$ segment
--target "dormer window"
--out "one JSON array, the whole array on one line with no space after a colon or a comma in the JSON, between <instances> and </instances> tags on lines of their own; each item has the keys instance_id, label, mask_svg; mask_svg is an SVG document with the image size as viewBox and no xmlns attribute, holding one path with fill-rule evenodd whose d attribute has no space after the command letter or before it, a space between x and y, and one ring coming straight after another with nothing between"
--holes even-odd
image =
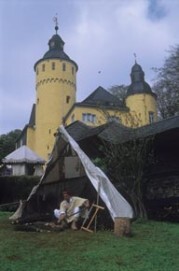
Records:
<instances>
[{"instance_id":1,"label":"dormer window","mask_svg":"<svg viewBox=\"0 0 179 271\"><path fill-rule=\"evenodd\" d=\"M113 122L120 123L120 118L116 116L112 115L114 116L109 116L108 119L109 122Z\"/></svg>"}]
</instances>

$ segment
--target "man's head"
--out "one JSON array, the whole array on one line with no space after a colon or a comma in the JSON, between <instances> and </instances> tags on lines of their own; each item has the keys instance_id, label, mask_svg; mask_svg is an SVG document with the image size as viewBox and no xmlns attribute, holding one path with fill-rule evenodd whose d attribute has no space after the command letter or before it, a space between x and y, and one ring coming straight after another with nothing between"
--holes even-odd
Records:
<instances>
[{"instance_id":1,"label":"man's head","mask_svg":"<svg viewBox=\"0 0 179 271\"><path fill-rule=\"evenodd\" d=\"M71 196L70 192L65 190L64 192L63 190L63 196L64 200L70 201L68 200L72 197Z\"/></svg>"}]
</instances>

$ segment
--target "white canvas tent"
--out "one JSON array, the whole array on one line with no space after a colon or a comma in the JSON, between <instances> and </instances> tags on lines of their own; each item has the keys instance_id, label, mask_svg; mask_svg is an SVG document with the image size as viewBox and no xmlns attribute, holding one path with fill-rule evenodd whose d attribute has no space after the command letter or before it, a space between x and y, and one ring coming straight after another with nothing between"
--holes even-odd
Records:
<instances>
[{"instance_id":1,"label":"white canvas tent","mask_svg":"<svg viewBox=\"0 0 179 271\"><path fill-rule=\"evenodd\" d=\"M67 132L64 128L65 127L60 127L60 131L64 138L69 142L71 146L77 154L80 159L81 162L90 181L96 190L99 194L99 195L106 205L108 209L113 220L114 220L115 217L125 217L132 218L133 216L133 212L131 207L127 201L124 198L117 190L112 184L108 178L100 168L96 167L85 153L81 150L79 146Z\"/></svg>"},{"instance_id":2,"label":"white canvas tent","mask_svg":"<svg viewBox=\"0 0 179 271\"><path fill-rule=\"evenodd\" d=\"M59 134L57 138L49 161L44 174L41 179L39 184L33 188L27 200L26 207L24 210L24 214L31 213L36 210L41 205L39 212L46 212L53 209L59 200L62 189L68 187L73 187L73 190L77 192L79 196L81 196L81 192L84 187L86 182L88 186L92 186L103 202L109 211L110 215L113 220L117 217L133 218L133 211L130 205L112 184L104 172L94 165L89 158L79 146L75 140L71 137L62 125L59 130ZM85 195L89 198L90 196L89 189ZM45 209L41 206L46 202Z\"/></svg>"}]
</instances>

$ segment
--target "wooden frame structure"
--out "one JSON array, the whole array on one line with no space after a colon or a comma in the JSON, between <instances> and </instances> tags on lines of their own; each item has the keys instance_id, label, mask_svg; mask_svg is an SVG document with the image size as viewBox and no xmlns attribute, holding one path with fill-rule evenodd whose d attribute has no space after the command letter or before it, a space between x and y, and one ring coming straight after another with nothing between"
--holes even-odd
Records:
<instances>
[{"instance_id":1,"label":"wooden frame structure","mask_svg":"<svg viewBox=\"0 0 179 271\"><path fill-rule=\"evenodd\" d=\"M91 230L90 227L92 223L96 217L99 210L104 210L104 207L94 204L92 204L90 209L89 214L91 213L93 209L95 209L94 213L91 218L89 222L88 223L88 218L84 220L84 221L81 227L81 230L84 230L88 232L93 233L94 231L95 230Z\"/></svg>"}]
</instances>

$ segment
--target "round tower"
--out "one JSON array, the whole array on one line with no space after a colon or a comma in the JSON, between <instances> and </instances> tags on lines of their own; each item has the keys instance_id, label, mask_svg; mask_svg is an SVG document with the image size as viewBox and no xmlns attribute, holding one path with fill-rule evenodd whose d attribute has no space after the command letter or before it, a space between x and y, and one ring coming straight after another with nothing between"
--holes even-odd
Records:
<instances>
[{"instance_id":1,"label":"round tower","mask_svg":"<svg viewBox=\"0 0 179 271\"><path fill-rule=\"evenodd\" d=\"M44 54L43 58L39 60L35 63L34 68L36 75L36 119L35 121L36 125L35 130L36 152L42 157L47 159L52 150L55 139L54 134L59 126L63 123L63 119L72 106L76 100L76 75L78 68L77 64L72 60L69 57L64 51L64 42L58 34L58 27L56 24L55 31L56 29L56 34L52 36L48 43L50 49Z\"/></svg>"},{"instance_id":2,"label":"round tower","mask_svg":"<svg viewBox=\"0 0 179 271\"><path fill-rule=\"evenodd\" d=\"M144 77L144 73L140 65L135 62L134 66L132 67L130 77L131 75L131 84L128 89L127 92L126 101L126 105L129 109L132 116L133 115L135 119L135 122L137 122L137 126L141 126L149 124L153 122L157 121L157 111L156 94L152 92L151 88L147 82L146 84Z\"/></svg>"}]
</instances>

